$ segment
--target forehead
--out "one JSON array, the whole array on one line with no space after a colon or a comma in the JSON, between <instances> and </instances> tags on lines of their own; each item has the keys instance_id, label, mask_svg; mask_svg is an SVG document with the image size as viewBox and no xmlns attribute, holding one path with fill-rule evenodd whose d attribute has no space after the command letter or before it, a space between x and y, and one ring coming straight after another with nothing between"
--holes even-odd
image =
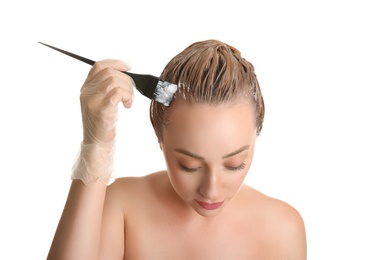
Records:
<instances>
[{"instance_id":1,"label":"forehead","mask_svg":"<svg viewBox=\"0 0 390 260\"><path fill-rule=\"evenodd\" d=\"M244 145L250 145L255 138L256 134L256 129L254 121L254 115L253 108L249 105L245 103L235 103L215 105L193 103L179 102L172 105L169 115L169 124L163 129L163 137L164 143L169 143L177 148L183 146L189 146L188 149L192 149L208 146L215 146L224 147L228 150L233 150Z\"/></svg>"}]
</instances>

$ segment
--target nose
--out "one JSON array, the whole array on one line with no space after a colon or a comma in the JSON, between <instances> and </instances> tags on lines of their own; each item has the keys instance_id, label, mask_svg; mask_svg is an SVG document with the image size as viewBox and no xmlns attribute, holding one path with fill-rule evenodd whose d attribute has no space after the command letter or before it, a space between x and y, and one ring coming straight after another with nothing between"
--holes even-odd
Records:
<instances>
[{"instance_id":1,"label":"nose","mask_svg":"<svg viewBox=\"0 0 390 260\"><path fill-rule=\"evenodd\" d=\"M208 201L206 202L217 202L220 198L221 200L221 196L223 189L223 184L221 174L215 169L209 169L208 171L204 173L204 175L199 191L202 196Z\"/></svg>"}]
</instances>

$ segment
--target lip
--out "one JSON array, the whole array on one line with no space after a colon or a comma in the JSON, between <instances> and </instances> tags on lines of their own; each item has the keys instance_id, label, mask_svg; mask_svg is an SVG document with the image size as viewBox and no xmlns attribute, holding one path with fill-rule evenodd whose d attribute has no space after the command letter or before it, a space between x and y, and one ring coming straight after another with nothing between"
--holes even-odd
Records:
<instances>
[{"instance_id":1,"label":"lip","mask_svg":"<svg viewBox=\"0 0 390 260\"><path fill-rule=\"evenodd\" d=\"M209 203L201 201L195 200L201 207L207 210L215 210L222 206L222 205L224 202L224 201L213 203Z\"/></svg>"}]
</instances>

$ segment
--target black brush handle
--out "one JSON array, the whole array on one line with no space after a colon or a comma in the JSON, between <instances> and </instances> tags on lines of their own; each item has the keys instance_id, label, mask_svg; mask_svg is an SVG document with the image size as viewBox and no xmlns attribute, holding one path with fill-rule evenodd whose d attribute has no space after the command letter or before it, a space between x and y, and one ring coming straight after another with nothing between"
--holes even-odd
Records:
<instances>
[{"instance_id":1,"label":"black brush handle","mask_svg":"<svg viewBox=\"0 0 390 260\"><path fill-rule=\"evenodd\" d=\"M149 99L153 99L154 98L154 94L157 84L158 86L159 79L158 77L148 74L138 74L127 72L122 72L128 75L134 80L137 90L143 95L149 98ZM38 41L41 44L60 52L74 58L84 62L92 66L96 63L95 61L69 52L58 48Z\"/></svg>"}]
</instances>

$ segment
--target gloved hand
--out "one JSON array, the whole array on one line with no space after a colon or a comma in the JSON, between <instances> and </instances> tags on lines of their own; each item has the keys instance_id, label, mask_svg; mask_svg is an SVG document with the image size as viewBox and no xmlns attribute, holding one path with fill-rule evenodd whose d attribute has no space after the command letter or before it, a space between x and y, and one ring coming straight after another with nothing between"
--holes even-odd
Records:
<instances>
[{"instance_id":1,"label":"gloved hand","mask_svg":"<svg viewBox=\"0 0 390 260\"><path fill-rule=\"evenodd\" d=\"M115 148L115 142L117 114L119 101L123 103L124 107L131 108L133 97L134 81L128 76L120 71L126 71L130 69L126 63L116 60L104 60L96 63L91 69L81 89L80 99L83 127L83 141L72 172L71 179L81 179L86 184L99 180L108 185L114 181L113 172L113 159Z\"/></svg>"},{"instance_id":2,"label":"gloved hand","mask_svg":"<svg viewBox=\"0 0 390 260\"><path fill-rule=\"evenodd\" d=\"M121 72L129 69L125 63L115 60L105 60L96 63L92 68L81 89L80 99L84 134L84 144L112 144L115 140L115 126L117 118L118 103L121 101L126 108L130 108L132 104L133 89L132 86L134 84L129 76Z\"/></svg>"}]
</instances>

